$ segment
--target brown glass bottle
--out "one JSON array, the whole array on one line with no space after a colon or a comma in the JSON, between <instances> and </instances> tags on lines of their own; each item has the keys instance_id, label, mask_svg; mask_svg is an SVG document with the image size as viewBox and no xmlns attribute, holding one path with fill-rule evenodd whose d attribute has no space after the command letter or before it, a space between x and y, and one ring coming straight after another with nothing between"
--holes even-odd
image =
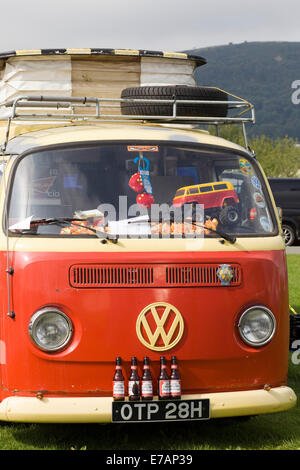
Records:
<instances>
[{"instance_id":1,"label":"brown glass bottle","mask_svg":"<svg viewBox=\"0 0 300 470\"><path fill-rule=\"evenodd\" d=\"M131 362L131 373L129 378L128 387L128 392L129 400L132 401L136 401L140 400L140 379L138 375L137 366L137 361L136 357L132 357Z\"/></svg>"},{"instance_id":2,"label":"brown glass bottle","mask_svg":"<svg viewBox=\"0 0 300 470\"><path fill-rule=\"evenodd\" d=\"M150 370L149 362L149 358L148 357L144 357L143 369L143 373L141 383L141 397L143 401L148 401L153 399L153 385L152 378Z\"/></svg>"},{"instance_id":3,"label":"brown glass bottle","mask_svg":"<svg viewBox=\"0 0 300 470\"><path fill-rule=\"evenodd\" d=\"M180 399L181 397L181 382L180 375L178 369L177 360L176 356L172 356L171 361L171 366L170 387L170 397L173 399Z\"/></svg>"},{"instance_id":4,"label":"brown glass bottle","mask_svg":"<svg viewBox=\"0 0 300 470\"><path fill-rule=\"evenodd\" d=\"M121 357L117 357L116 359L116 363L115 372L113 379L113 398L115 401L119 401L124 400L125 396L124 375L123 377L122 368L122 364Z\"/></svg>"},{"instance_id":5,"label":"brown glass bottle","mask_svg":"<svg viewBox=\"0 0 300 470\"><path fill-rule=\"evenodd\" d=\"M166 361L164 356L163 355L160 359L160 372L158 380L158 399L161 400L166 400L170 398L170 381L167 373L166 366Z\"/></svg>"}]
</instances>

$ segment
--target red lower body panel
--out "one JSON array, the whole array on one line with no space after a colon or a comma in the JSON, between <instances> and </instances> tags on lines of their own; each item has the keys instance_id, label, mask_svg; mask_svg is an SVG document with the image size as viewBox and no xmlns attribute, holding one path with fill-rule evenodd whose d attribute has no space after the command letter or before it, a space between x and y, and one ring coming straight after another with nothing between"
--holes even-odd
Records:
<instances>
[{"instance_id":1,"label":"red lower body panel","mask_svg":"<svg viewBox=\"0 0 300 470\"><path fill-rule=\"evenodd\" d=\"M288 309L288 292L285 253L281 251L256 252L180 253L121 253L114 254L92 253L17 252L12 254L14 274L10 276L10 296L11 308L15 313L15 319L7 317L7 285L4 281L1 286L2 309L1 332L1 360L2 398L13 395L30 396L40 391L53 396L111 396L115 357L119 355L123 360L123 373L128 379L131 356L137 356L140 365L144 356L149 356L155 388L161 354L167 358L169 371L171 355L176 355L182 380L183 393L256 389L268 384L275 386L285 384L287 372L289 322ZM169 304L179 311L183 320L183 334L175 346L164 351L148 349L137 336L137 321L140 313L149 305L154 303ZM28 336L28 323L33 313L46 306L55 306L69 316L75 328L72 339L67 349L57 353L46 353L37 349ZM241 313L247 308L254 305L263 305L270 309L276 317L277 329L271 342L262 348L254 349L243 343L239 335L237 325ZM239 276L231 286L222 286L215 277L209 280L183 277L170 285L163 276L164 269L177 267L181 273L186 272L184 266L232 264L239 267ZM70 273L73 265L110 266L119 266L121 270L130 266L129 277L113 277L113 286L107 277L105 282L91 283L85 277L85 285L75 285ZM154 277L136 278L138 269L141 265L153 268ZM159 334L155 346L163 346L163 338ZM167 334L172 325L171 319L164 324ZM155 333L155 323L149 322L151 333ZM141 331L147 341L147 332L141 326ZM157 308L159 318L165 310ZM0 262L5 265L6 253ZM174 332L174 337L178 333L179 325Z\"/></svg>"}]
</instances>

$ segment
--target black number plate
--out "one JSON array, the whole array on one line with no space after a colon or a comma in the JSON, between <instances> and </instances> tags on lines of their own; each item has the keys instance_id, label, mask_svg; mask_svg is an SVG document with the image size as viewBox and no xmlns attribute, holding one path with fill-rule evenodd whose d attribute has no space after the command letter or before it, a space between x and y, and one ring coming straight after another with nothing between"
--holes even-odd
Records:
<instances>
[{"instance_id":1,"label":"black number plate","mask_svg":"<svg viewBox=\"0 0 300 470\"><path fill-rule=\"evenodd\" d=\"M112 422L142 422L165 421L175 421L198 420L210 419L210 405L208 399L198 399L196 400L156 401L142 402L117 401L112 403Z\"/></svg>"}]
</instances>

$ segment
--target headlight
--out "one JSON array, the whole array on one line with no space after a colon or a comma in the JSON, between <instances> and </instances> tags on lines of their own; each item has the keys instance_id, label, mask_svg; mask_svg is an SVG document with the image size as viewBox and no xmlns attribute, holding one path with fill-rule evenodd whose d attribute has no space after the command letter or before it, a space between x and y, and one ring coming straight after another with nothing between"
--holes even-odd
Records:
<instances>
[{"instance_id":1,"label":"headlight","mask_svg":"<svg viewBox=\"0 0 300 470\"><path fill-rule=\"evenodd\" d=\"M31 317L29 325L29 334L34 343L41 349L48 352L57 351L65 347L68 343L72 334L72 324L69 318L61 311L55 308L45 308L38 311Z\"/></svg>"},{"instance_id":2,"label":"headlight","mask_svg":"<svg viewBox=\"0 0 300 470\"><path fill-rule=\"evenodd\" d=\"M256 306L248 309L244 312L240 318L238 326L240 334L244 342L252 346L257 347L262 346L268 343L272 338L275 332L276 326L276 320L273 314L270 310L265 307L261 306Z\"/></svg>"}]
</instances>

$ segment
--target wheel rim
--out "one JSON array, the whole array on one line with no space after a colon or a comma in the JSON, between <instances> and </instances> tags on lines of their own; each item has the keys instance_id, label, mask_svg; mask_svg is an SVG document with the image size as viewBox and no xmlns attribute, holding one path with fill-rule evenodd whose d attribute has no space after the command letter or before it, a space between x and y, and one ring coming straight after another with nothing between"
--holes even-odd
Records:
<instances>
[{"instance_id":1,"label":"wheel rim","mask_svg":"<svg viewBox=\"0 0 300 470\"><path fill-rule=\"evenodd\" d=\"M231 223L235 223L238 219L238 213L234 210L232 210L228 212L228 221Z\"/></svg>"},{"instance_id":2,"label":"wheel rim","mask_svg":"<svg viewBox=\"0 0 300 470\"><path fill-rule=\"evenodd\" d=\"M288 245L292 243L294 237L292 232L288 227L284 226L283 227L283 236L285 244Z\"/></svg>"}]
</instances>

